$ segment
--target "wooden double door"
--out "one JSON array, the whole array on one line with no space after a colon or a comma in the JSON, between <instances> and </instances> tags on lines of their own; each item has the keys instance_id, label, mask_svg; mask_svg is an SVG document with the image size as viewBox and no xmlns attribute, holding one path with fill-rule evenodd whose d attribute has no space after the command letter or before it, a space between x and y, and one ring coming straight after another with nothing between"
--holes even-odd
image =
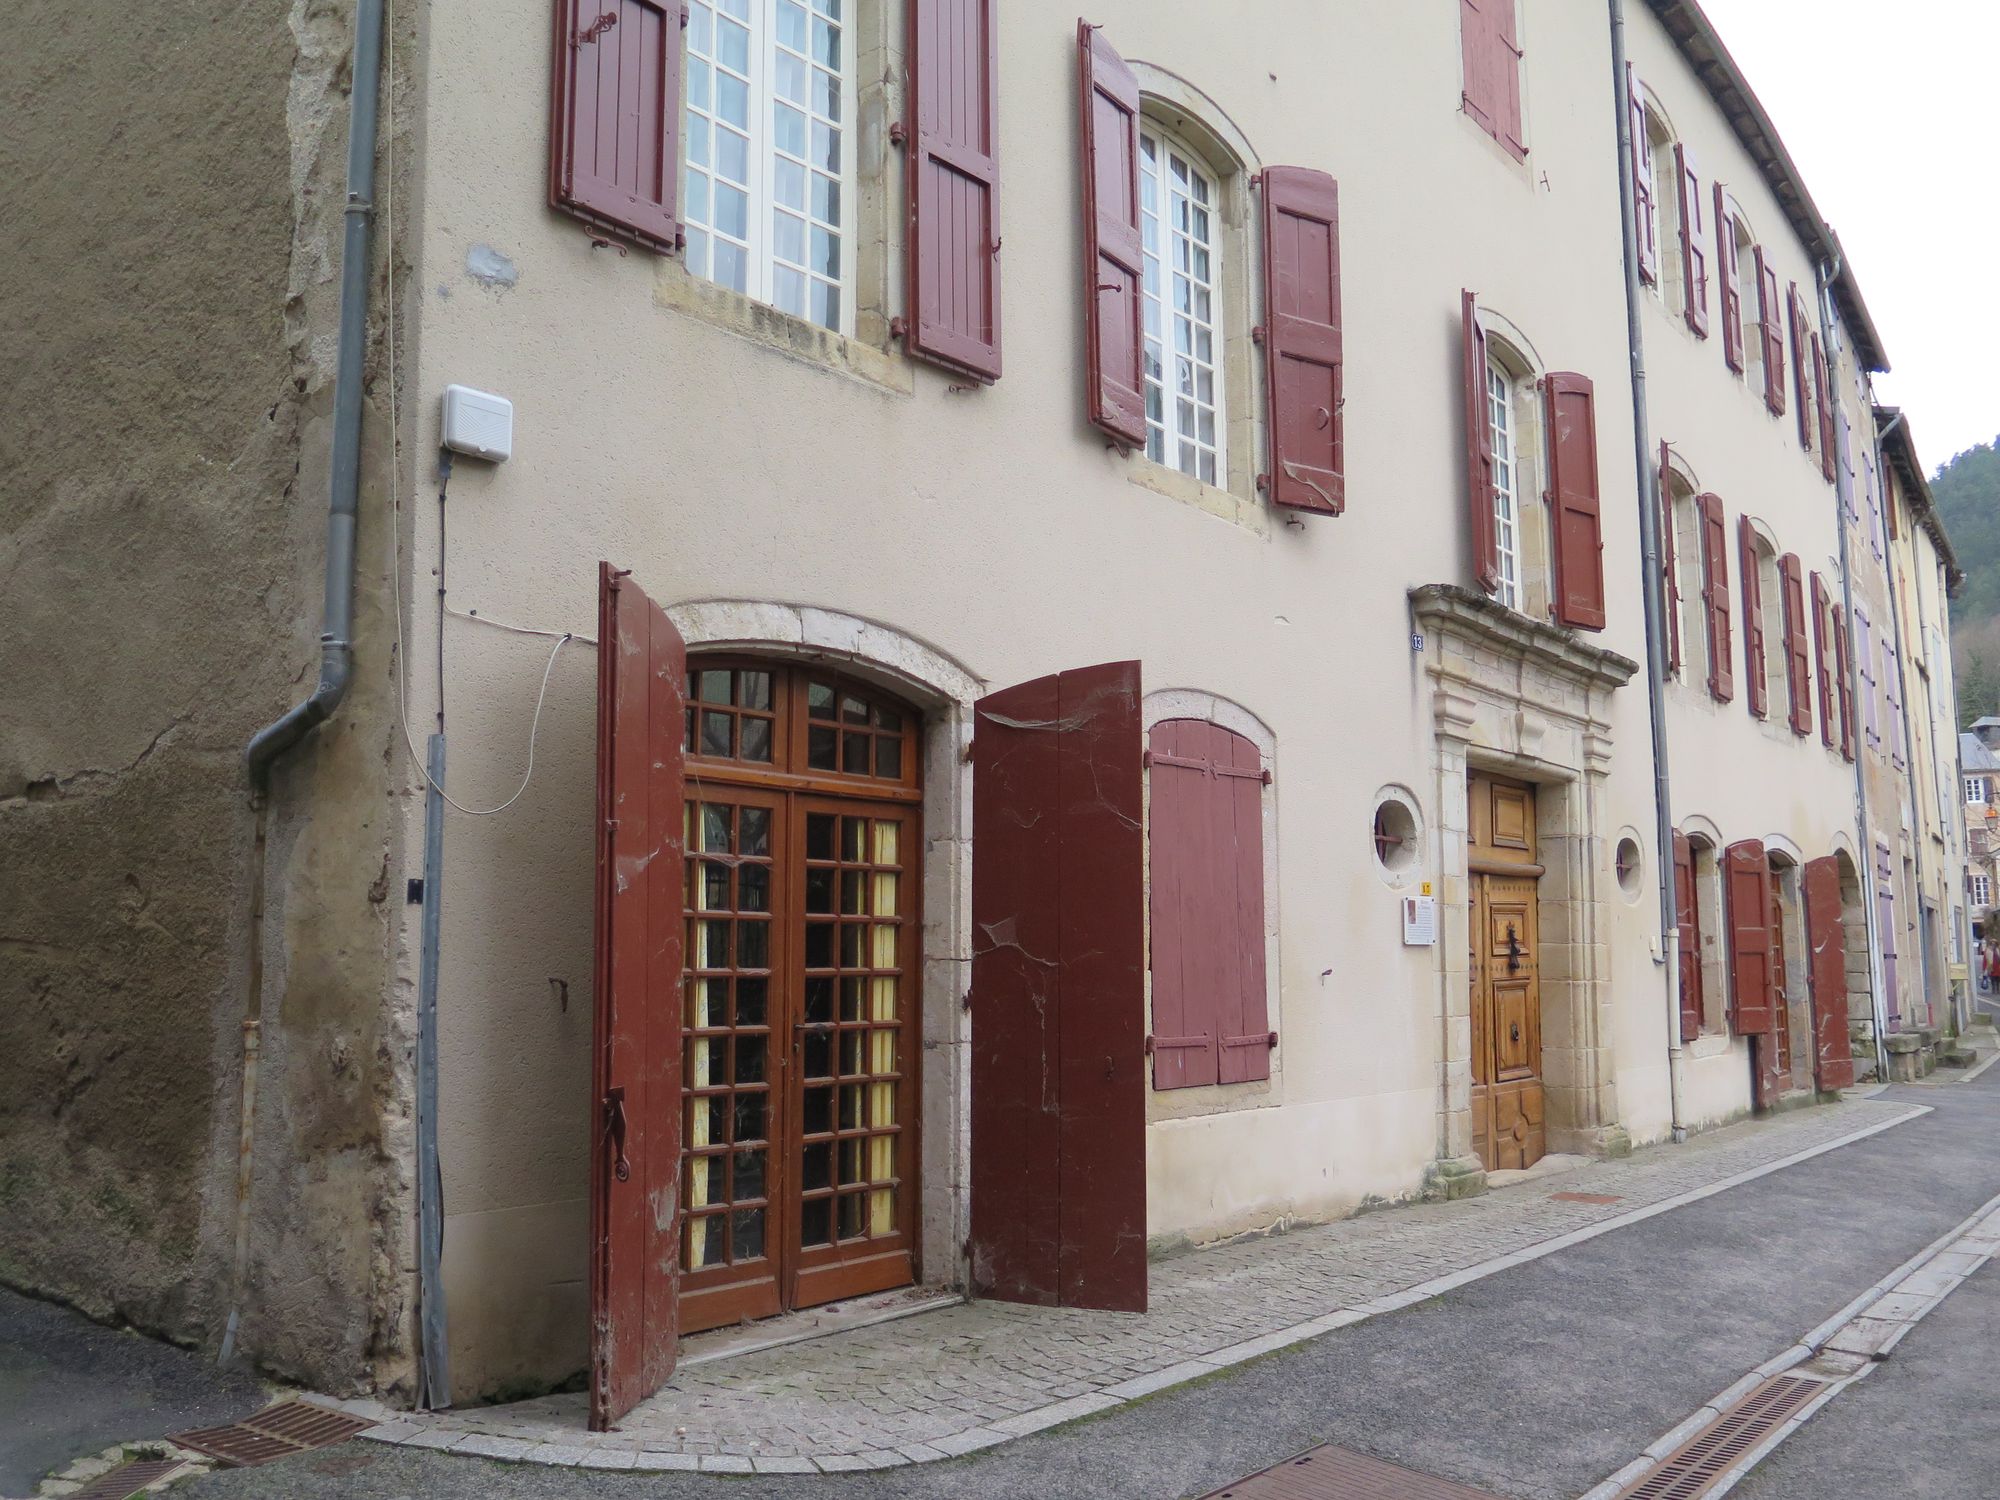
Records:
<instances>
[{"instance_id":1,"label":"wooden double door","mask_svg":"<svg viewBox=\"0 0 2000 1500\"><path fill-rule=\"evenodd\" d=\"M1546 1152L1539 970L1538 858L1534 789L1526 784L1473 772L1468 779L1469 823L1469 914L1473 1137L1475 1153L1488 1170L1523 1168L1536 1163Z\"/></svg>"},{"instance_id":2,"label":"wooden double door","mask_svg":"<svg viewBox=\"0 0 2000 1500\"><path fill-rule=\"evenodd\" d=\"M687 673L685 830L682 1198L680 1328L686 1333L911 1282L916 1183L919 833L917 715L872 689L824 672L761 661L694 658Z\"/></svg>"}]
</instances>

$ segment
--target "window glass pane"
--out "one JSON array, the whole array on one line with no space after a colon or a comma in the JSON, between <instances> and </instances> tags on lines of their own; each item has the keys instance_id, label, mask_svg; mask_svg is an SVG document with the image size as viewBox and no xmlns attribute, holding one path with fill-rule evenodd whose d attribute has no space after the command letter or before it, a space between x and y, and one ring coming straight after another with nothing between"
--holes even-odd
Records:
<instances>
[{"instance_id":1,"label":"window glass pane","mask_svg":"<svg viewBox=\"0 0 2000 1500\"><path fill-rule=\"evenodd\" d=\"M1214 182L1192 157L1170 147L1164 138L1145 131L1141 139L1142 304L1149 457L1213 483L1223 470L1220 439L1224 426L1220 399L1222 384L1216 362L1219 321L1214 293L1218 271L1212 216L1206 206L1217 196ZM1171 374L1178 401L1167 400L1166 344L1170 342L1177 355Z\"/></svg>"}]
</instances>

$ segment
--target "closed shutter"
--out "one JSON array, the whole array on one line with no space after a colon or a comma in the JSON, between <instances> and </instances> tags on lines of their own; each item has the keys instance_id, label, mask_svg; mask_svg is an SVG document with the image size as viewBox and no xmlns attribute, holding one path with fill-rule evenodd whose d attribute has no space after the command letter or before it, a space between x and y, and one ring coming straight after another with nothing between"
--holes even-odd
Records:
<instances>
[{"instance_id":1,"label":"closed shutter","mask_svg":"<svg viewBox=\"0 0 2000 1500\"><path fill-rule=\"evenodd\" d=\"M1796 554L1786 554L1779 562L1782 591L1782 605L1789 694L1790 726L1795 734L1806 736L1811 733L1813 717L1811 663L1805 616L1805 597L1802 566Z\"/></svg>"},{"instance_id":2,"label":"closed shutter","mask_svg":"<svg viewBox=\"0 0 2000 1500\"><path fill-rule=\"evenodd\" d=\"M1900 994L1898 978L1898 946L1895 907L1895 876L1891 853L1887 845L1877 844L1876 849L1876 890L1878 935L1881 951L1881 966L1885 1007L1892 1031L1900 1028Z\"/></svg>"},{"instance_id":3,"label":"closed shutter","mask_svg":"<svg viewBox=\"0 0 2000 1500\"><path fill-rule=\"evenodd\" d=\"M1658 205L1655 196L1652 153L1642 89L1630 63L1626 67L1630 116L1631 152L1634 187L1635 232L1639 258L1639 271L1642 281L1649 285L1657 284L1659 274Z\"/></svg>"},{"instance_id":4,"label":"closed shutter","mask_svg":"<svg viewBox=\"0 0 2000 1500\"><path fill-rule=\"evenodd\" d=\"M1792 362L1796 401L1797 430L1802 449L1808 453L1813 451L1816 422L1812 406L1813 392L1808 371L1810 352L1805 306L1796 281L1788 287L1788 306L1791 329Z\"/></svg>"},{"instance_id":5,"label":"closed shutter","mask_svg":"<svg viewBox=\"0 0 2000 1500\"><path fill-rule=\"evenodd\" d=\"M1721 290L1720 305L1725 359L1730 369L1740 374L1745 370L1744 328L1739 281L1740 276L1739 253L1735 230L1735 214L1723 186L1718 182L1714 189L1714 216L1717 245L1716 271Z\"/></svg>"},{"instance_id":6,"label":"closed shutter","mask_svg":"<svg viewBox=\"0 0 2000 1500\"><path fill-rule=\"evenodd\" d=\"M1880 749L1880 731L1874 644L1869 619L1857 606L1853 613L1852 662L1857 681L1857 691L1862 698L1865 715L1866 742L1870 747Z\"/></svg>"},{"instance_id":7,"label":"closed shutter","mask_svg":"<svg viewBox=\"0 0 2000 1500\"><path fill-rule=\"evenodd\" d=\"M591 1342L589 1424L603 1432L671 1378L677 1354L680 1265L680 1189L682 1126L681 1030L683 954L685 646L675 627L629 576L601 562L599 587L593 1049L590 1278Z\"/></svg>"},{"instance_id":8,"label":"closed shutter","mask_svg":"<svg viewBox=\"0 0 2000 1500\"><path fill-rule=\"evenodd\" d=\"M604 230L670 253L680 242L676 197L679 175L684 5L676 0L556 0L551 101L550 204Z\"/></svg>"},{"instance_id":9,"label":"closed shutter","mask_svg":"<svg viewBox=\"0 0 2000 1500\"><path fill-rule=\"evenodd\" d=\"M1835 668L1840 728L1840 746L1843 757L1851 762L1855 759L1856 749L1855 719L1852 698L1852 672L1851 645L1845 610L1843 606L1835 606L1832 613L1835 653Z\"/></svg>"},{"instance_id":10,"label":"closed shutter","mask_svg":"<svg viewBox=\"0 0 2000 1500\"><path fill-rule=\"evenodd\" d=\"M1686 835L1675 831L1673 839L1676 921L1679 951L1678 968L1678 992L1680 1039L1685 1043L1700 1037L1703 1023L1700 940L1696 885L1691 844Z\"/></svg>"},{"instance_id":11,"label":"closed shutter","mask_svg":"<svg viewBox=\"0 0 2000 1500\"><path fill-rule=\"evenodd\" d=\"M1154 1088L1161 1089L1267 1079L1274 1037L1267 1020L1263 882L1262 760L1254 743L1205 720L1170 720L1155 726L1149 737L1149 871Z\"/></svg>"},{"instance_id":12,"label":"closed shutter","mask_svg":"<svg viewBox=\"0 0 2000 1500\"><path fill-rule=\"evenodd\" d=\"M1661 538L1660 547L1666 604L1666 639L1669 675L1678 676L1682 667L1681 597L1677 561L1677 541L1672 493L1669 444L1662 442L1657 477Z\"/></svg>"},{"instance_id":13,"label":"closed shutter","mask_svg":"<svg viewBox=\"0 0 2000 1500\"><path fill-rule=\"evenodd\" d=\"M1745 641L1744 652L1747 704L1751 713L1760 719L1768 716L1765 646L1761 606L1761 573L1758 563L1755 532L1749 516L1739 516L1738 531L1742 605Z\"/></svg>"},{"instance_id":14,"label":"closed shutter","mask_svg":"<svg viewBox=\"0 0 2000 1500\"><path fill-rule=\"evenodd\" d=\"M1684 144L1675 144L1675 158L1679 190L1680 232L1685 300L1685 318L1690 329L1699 337L1706 338L1709 328L1708 305L1709 275L1706 239L1703 230L1704 199L1692 155Z\"/></svg>"},{"instance_id":15,"label":"closed shutter","mask_svg":"<svg viewBox=\"0 0 2000 1500\"><path fill-rule=\"evenodd\" d=\"M1266 320L1264 328L1272 471L1262 485L1277 506L1337 515L1344 509L1343 444L1343 380L1337 184L1327 173L1300 167L1271 167L1262 172Z\"/></svg>"},{"instance_id":16,"label":"closed shutter","mask_svg":"<svg viewBox=\"0 0 2000 1500\"><path fill-rule=\"evenodd\" d=\"M1806 863L1803 878L1809 958L1808 968L1815 1043L1815 1079L1818 1089L1828 1092L1853 1086L1854 1070L1847 1007L1846 950L1838 858L1830 855Z\"/></svg>"},{"instance_id":17,"label":"closed shutter","mask_svg":"<svg viewBox=\"0 0 2000 1500\"><path fill-rule=\"evenodd\" d=\"M1887 704L1885 734L1889 742L1892 765L1899 770L1904 766L1902 719L1902 701L1900 664L1891 634L1885 630L1881 637L1881 668L1882 682Z\"/></svg>"},{"instance_id":18,"label":"closed shutter","mask_svg":"<svg viewBox=\"0 0 2000 1500\"><path fill-rule=\"evenodd\" d=\"M1750 840L1730 845L1724 856L1725 903L1730 942L1731 1026L1735 1035L1765 1035L1774 1027L1776 978L1774 971L1770 923L1771 907L1771 877L1765 848L1760 841Z\"/></svg>"},{"instance_id":19,"label":"closed shutter","mask_svg":"<svg viewBox=\"0 0 2000 1500\"><path fill-rule=\"evenodd\" d=\"M1087 418L1124 447L1143 448L1147 435L1144 394L1139 177L1139 89L1136 77L1097 27L1079 21L1079 53L1086 310Z\"/></svg>"},{"instance_id":20,"label":"closed shutter","mask_svg":"<svg viewBox=\"0 0 2000 1500\"><path fill-rule=\"evenodd\" d=\"M1500 582L1494 495L1494 466L1488 410L1486 341L1477 319L1475 293L1462 292L1462 358L1465 404L1469 531L1475 579L1488 594L1498 589Z\"/></svg>"},{"instance_id":21,"label":"closed shutter","mask_svg":"<svg viewBox=\"0 0 2000 1500\"><path fill-rule=\"evenodd\" d=\"M1832 385L1828 362L1818 332L1811 336L1813 370L1815 386L1815 404L1819 417L1821 467L1824 479L1830 483L1836 482L1837 471L1835 426L1830 397Z\"/></svg>"},{"instance_id":22,"label":"closed shutter","mask_svg":"<svg viewBox=\"0 0 2000 1500\"><path fill-rule=\"evenodd\" d=\"M1709 663L1708 689L1717 701L1728 702L1733 696L1732 634L1729 587L1727 529L1719 496L1706 492L1697 498L1702 534L1703 596Z\"/></svg>"},{"instance_id":23,"label":"closed shutter","mask_svg":"<svg viewBox=\"0 0 2000 1500\"><path fill-rule=\"evenodd\" d=\"M1786 408L1786 374L1784 362L1784 334L1776 271L1766 263L1762 246L1757 246L1754 251L1759 297L1759 335L1761 342L1766 406L1775 415L1782 415Z\"/></svg>"},{"instance_id":24,"label":"closed shutter","mask_svg":"<svg viewBox=\"0 0 2000 1500\"><path fill-rule=\"evenodd\" d=\"M1556 617L1562 624L1599 631L1606 625L1600 504L1592 381L1578 373L1554 372L1544 382L1551 456L1548 495L1554 533L1554 567L1556 586Z\"/></svg>"},{"instance_id":25,"label":"closed shutter","mask_svg":"<svg viewBox=\"0 0 2000 1500\"><path fill-rule=\"evenodd\" d=\"M1815 571L1811 576L1814 647L1817 672L1820 736L1825 747L1832 748L1837 744L1838 714L1833 695L1833 669L1830 657L1829 623L1830 599L1821 576Z\"/></svg>"},{"instance_id":26,"label":"closed shutter","mask_svg":"<svg viewBox=\"0 0 2000 1500\"><path fill-rule=\"evenodd\" d=\"M907 348L912 355L988 382L1001 374L997 127L996 0L908 0L908 91L914 102L915 128L908 132L907 249L911 313Z\"/></svg>"},{"instance_id":27,"label":"closed shutter","mask_svg":"<svg viewBox=\"0 0 2000 1500\"><path fill-rule=\"evenodd\" d=\"M972 753L973 821L970 1103L970 1273L976 1291L1001 1300L1134 1311L1146 1308L1143 748L1139 665L1125 662L1069 671L990 694L976 705Z\"/></svg>"}]
</instances>

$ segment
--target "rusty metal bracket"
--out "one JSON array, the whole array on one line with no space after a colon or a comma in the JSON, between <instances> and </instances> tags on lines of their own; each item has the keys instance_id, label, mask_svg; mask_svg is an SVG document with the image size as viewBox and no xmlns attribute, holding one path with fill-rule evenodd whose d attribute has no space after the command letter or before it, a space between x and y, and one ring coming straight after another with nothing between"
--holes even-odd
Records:
<instances>
[{"instance_id":1,"label":"rusty metal bracket","mask_svg":"<svg viewBox=\"0 0 2000 1500\"><path fill-rule=\"evenodd\" d=\"M608 11L601 14L588 26L579 31L571 40L572 47L579 49L585 44L593 43L612 29L618 24L618 14L614 11Z\"/></svg>"}]
</instances>

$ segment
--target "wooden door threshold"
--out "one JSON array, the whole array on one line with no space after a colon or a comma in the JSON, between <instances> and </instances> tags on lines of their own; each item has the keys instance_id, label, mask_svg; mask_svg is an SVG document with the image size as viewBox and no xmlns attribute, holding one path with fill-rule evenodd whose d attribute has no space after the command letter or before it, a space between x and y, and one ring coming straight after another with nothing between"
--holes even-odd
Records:
<instances>
[{"instance_id":1,"label":"wooden door threshold","mask_svg":"<svg viewBox=\"0 0 2000 1500\"><path fill-rule=\"evenodd\" d=\"M681 1341L678 1365L682 1369L765 1351L958 1305L966 1300L961 1293L947 1288L914 1286L824 1305L690 1336Z\"/></svg>"}]
</instances>

